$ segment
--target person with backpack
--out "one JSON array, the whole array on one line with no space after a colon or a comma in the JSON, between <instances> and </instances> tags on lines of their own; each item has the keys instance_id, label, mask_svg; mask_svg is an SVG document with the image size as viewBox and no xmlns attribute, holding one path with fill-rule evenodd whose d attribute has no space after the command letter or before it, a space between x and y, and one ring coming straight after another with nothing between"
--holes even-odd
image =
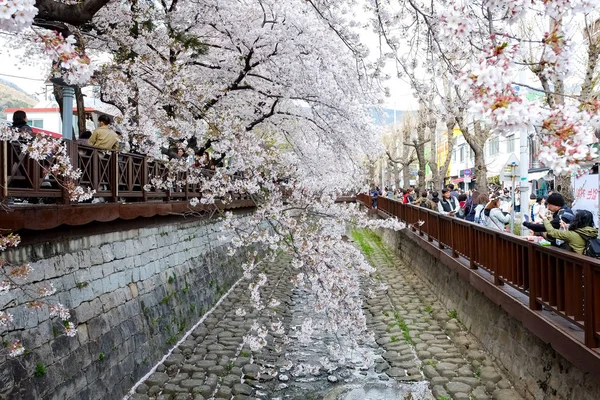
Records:
<instances>
[{"instance_id":1,"label":"person with backpack","mask_svg":"<svg viewBox=\"0 0 600 400\"><path fill-rule=\"evenodd\" d=\"M574 218L567 228L565 221L561 221L561 226L563 230L555 229L546 216L542 219L548 236L566 242L569 248L576 253L583 254L586 249L589 240L597 239L598 233L598 229L594 227L594 222L592 212L585 210L581 210L576 213Z\"/></svg>"},{"instance_id":2,"label":"person with backpack","mask_svg":"<svg viewBox=\"0 0 600 400\"><path fill-rule=\"evenodd\" d=\"M486 220L486 227L497 230L502 231L506 231L506 225L510 220L510 214L504 214L501 209L501 201L500 197L494 197L490 201L485 208L484 213Z\"/></svg>"},{"instance_id":3,"label":"person with backpack","mask_svg":"<svg viewBox=\"0 0 600 400\"><path fill-rule=\"evenodd\" d=\"M458 196L459 208L459 210L456 216L461 219L465 219L465 218L467 214L466 208L467 202L467 195L463 193Z\"/></svg>"},{"instance_id":4,"label":"person with backpack","mask_svg":"<svg viewBox=\"0 0 600 400\"><path fill-rule=\"evenodd\" d=\"M465 214L466 212L465 220L472 222L476 221L475 220L475 211L478 204L478 199L480 195L478 191L473 191L469 198L468 199L465 206Z\"/></svg>"},{"instance_id":5,"label":"person with backpack","mask_svg":"<svg viewBox=\"0 0 600 400\"><path fill-rule=\"evenodd\" d=\"M478 194L477 199L477 205L474 212L473 222L485 226L487 221L484 212L484 210L487 205L489 201L489 196L484 193L482 194Z\"/></svg>"},{"instance_id":6,"label":"person with backpack","mask_svg":"<svg viewBox=\"0 0 600 400\"><path fill-rule=\"evenodd\" d=\"M403 204L406 204L414 202L413 191L414 190L412 186L408 189L407 189L403 196Z\"/></svg>"},{"instance_id":7,"label":"person with backpack","mask_svg":"<svg viewBox=\"0 0 600 400\"><path fill-rule=\"evenodd\" d=\"M459 203L457 199L451 196L450 190L446 189L442 189L442 198L438 204L438 210L440 214L449 216L453 217L459 212L460 208Z\"/></svg>"},{"instance_id":8,"label":"person with backpack","mask_svg":"<svg viewBox=\"0 0 600 400\"><path fill-rule=\"evenodd\" d=\"M433 201L429 200L427 196L428 196L427 192L423 191L421 194L421 197L416 200L413 204L422 207L427 208L433 210L437 210L437 206Z\"/></svg>"}]
</instances>

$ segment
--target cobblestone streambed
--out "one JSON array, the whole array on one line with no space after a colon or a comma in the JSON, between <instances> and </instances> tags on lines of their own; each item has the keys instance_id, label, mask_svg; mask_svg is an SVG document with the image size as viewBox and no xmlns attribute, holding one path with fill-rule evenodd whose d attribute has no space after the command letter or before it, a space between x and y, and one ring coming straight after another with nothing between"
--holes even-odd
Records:
<instances>
[{"instance_id":1,"label":"cobblestone streambed","mask_svg":"<svg viewBox=\"0 0 600 400\"><path fill-rule=\"evenodd\" d=\"M310 294L290 284L290 258L282 257L264 269L269 278L265 291L282 303L277 308L277 315L290 329L288 336L294 337L296 328L307 317L313 318L313 343L305 347L295 340L285 344L280 336L267 336L269 346L254 354L243 343L243 338L249 331L253 322L268 326L273 320L269 310L247 312L245 316L236 315L236 309L249 305L247 281L241 281L182 343L145 379L137 385L130 397L137 400L272 399L382 400L386 399L415 400L515 400L521 398L476 340L465 331L454 311L443 309L430 290L369 232L355 232L354 239L376 268L375 281L364 282L363 289L372 295L363 301L370 329L375 332L375 342L365 344L362 350L370 353L375 359L374 366L366 367L359 353L351 354L344 365L326 370L321 361L329 355L327 347L335 342L335 338L318 328L324 326L312 311ZM296 369L298 365L309 366L301 370Z\"/></svg>"}]
</instances>

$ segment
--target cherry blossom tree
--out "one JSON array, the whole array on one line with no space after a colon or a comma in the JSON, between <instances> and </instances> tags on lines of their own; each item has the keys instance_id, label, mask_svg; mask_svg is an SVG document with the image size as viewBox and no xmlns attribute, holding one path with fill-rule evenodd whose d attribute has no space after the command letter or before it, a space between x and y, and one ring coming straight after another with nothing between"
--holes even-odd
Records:
<instances>
[{"instance_id":1,"label":"cherry blossom tree","mask_svg":"<svg viewBox=\"0 0 600 400\"><path fill-rule=\"evenodd\" d=\"M252 219L243 223L232 216L226 216L228 232L235 232L235 248L258 244L274 257L282 248L294 255L294 281L316 294L318 312L326 314L329 329L351 345L371 339L362 312L360 279L372 270L357 249L342 239L350 226L386 226L400 230L403 226L395 220L368 220L356 205L338 205L334 201L342 191L360 191L366 180L365 162L382 152L370 114L370 106L380 102L380 89L373 85L379 74L377 66L365 62L365 50L342 20L334 21L314 3L299 1L271 1L227 2L212 0L183 2L176 1L156 3L109 2L82 26L78 22L68 26L72 36L35 31L33 45L52 49L50 56L61 65L55 72L72 84L90 79L100 86L102 99L121 110L117 121L132 149L164 162L170 171L166 178L153 177L146 190L157 188L170 190L189 183L201 184L202 195L190 204L229 200L240 194L252 197L257 207ZM278 307L261 292L266 278L254 269L261 261L256 257L244 265L254 308ZM258 326L246 341L254 351L264 347L268 330L280 331L282 325L274 312L271 326ZM35 137L22 148L31 155L60 153L60 148ZM75 179L77 174L65 159L56 172ZM310 323L302 326L303 337L310 337ZM73 188L73 193L86 194L84 188ZM182 171L186 171L187 181L181 181ZM90 56L80 53L84 47Z\"/></svg>"},{"instance_id":2,"label":"cherry blossom tree","mask_svg":"<svg viewBox=\"0 0 600 400\"><path fill-rule=\"evenodd\" d=\"M494 0L451 2L440 1L425 3L414 1L400 2L375 0L371 4L373 29L383 38L391 57L410 80L417 95L424 96L436 92L436 85L426 84L434 74L432 69L441 66L451 77L455 93L454 114L467 141L477 156L489 133L497 133L539 131L541 143L539 159L558 174L569 173L593 161L596 157L595 149L587 145L594 141L592 135L599 122L599 111L594 93L595 82L593 78L597 65L597 42L596 23L598 16L592 1L566 1L558 0L525 2L520 0ZM582 78L574 73L577 49L587 49ZM524 93L514 89L518 85L543 94L547 101L529 101ZM546 21L541 31L528 30L526 36L522 30L536 20ZM542 88L521 81L523 77L538 78ZM435 66L421 64L436 60Z\"/></svg>"}]
</instances>

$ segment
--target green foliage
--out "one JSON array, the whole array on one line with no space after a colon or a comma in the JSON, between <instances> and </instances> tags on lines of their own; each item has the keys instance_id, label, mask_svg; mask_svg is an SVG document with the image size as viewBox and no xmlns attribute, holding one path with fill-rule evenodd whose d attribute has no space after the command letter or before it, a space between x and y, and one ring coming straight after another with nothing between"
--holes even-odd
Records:
<instances>
[{"instance_id":1,"label":"green foliage","mask_svg":"<svg viewBox=\"0 0 600 400\"><path fill-rule=\"evenodd\" d=\"M100 353L98 357L99 360L101 361L105 359L105 355L104 353Z\"/></svg>"},{"instance_id":2,"label":"green foliage","mask_svg":"<svg viewBox=\"0 0 600 400\"><path fill-rule=\"evenodd\" d=\"M437 362L433 360L428 360L430 361L427 361L426 365L429 365L435 367L437 364Z\"/></svg>"},{"instance_id":3,"label":"green foliage","mask_svg":"<svg viewBox=\"0 0 600 400\"><path fill-rule=\"evenodd\" d=\"M479 369L478 367L474 373L474 377L478 379L482 378L481 377L481 375L482 371L480 366Z\"/></svg>"},{"instance_id":4,"label":"green foliage","mask_svg":"<svg viewBox=\"0 0 600 400\"><path fill-rule=\"evenodd\" d=\"M427 305L424 310L426 312L430 314L434 313L433 312L433 308L432 305Z\"/></svg>"},{"instance_id":5,"label":"green foliage","mask_svg":"<svg viewBox=\"0 0 600 400\"><path fill-rule=\"evenodd\" d=\"M172 296L172 294L169 294L167 295L161 299L160 304L167 304L170 300Z\"/></svg>"},{"instance_id":6,"label":"green foliage","mask_svg":"<svg viewBox=\"0 0 600 400\"><path fill-rule=\"evenodd\" d=\"M78 289L82 289L88 286L90 284L87 282L79 282L75 284Z\"/></svg>"},{"instance_id":7,"label":"green foliage","mask_svg":"<svg viewBox=\"0 0 600 400\"><path fill-rule=\"evenodd\" d=\"M56 326L52 326L53 333L53 337L55 338L59 336L60 334L57 327Z\"/></svg>"},{"instance_id":8,"label":"green foliage","mask_svg":"<svg viewBox=\"0 0 600 400\"><path fill-rule=\"evenodd\" d=\"M390 337L390 342L393 343L398 341L399 339L397 337L393 336Z\"/></svg>"},{"instance_id":9,"label":"green foliage","mask_svg":"<svg viewBox=\"0 0 600 400\"><path fill-rule=\"evenodd\" d=\"M174 283L176 278L175 275L171 275L173 276L169 276L168 281L169 284L173 284Z\"/></svg>"},{"instance_id":10,"label":"green foliage","mask_svg":"<svg viewBox=\"0 0 600 400\"><path fill-rule=\"evenodd\" d=\"M211 288L215 286L215 284L214 280L211 280L209 283L209 287L211 287Z\"/></svg>"},{"instance_id":11,"label":"green foliage","mask_svg":"<svg viewBox=\"0 0 600 400\"><path fill-rule=\"evenodd\" d=\"M365 230L353 230L351 234L353 240L357 243L358 243L359 247L361 250L367 257L371 256L374 252L374 250L367 241L365 236L364 234Z\"/></svg>"},{"instance_id":12,"label":"green foliage","mask_svg":"<svg viewBox=\"0 0 600 400\"><path fill-rule=\"evenodd\" d=\"M384 314L384 316L389 317L389 312L385 311Z\"/></svg>"},{"instance_id":13,"label":"green foliage","mask_svg":"<svg viewBox=\"0 0 600 400\"><path fill-rule=\"evenodd\" d=\"M250 357L250 353L249 352L244 350L244 352L243 350L240 354L240 357L246 357L246 358Z\"/></svg>"},{"instance_id":14,"label":"green foliage","mask_svg":"<svg viewBox=\"0 0 600 400\"><path fill-rule=\"evenodd\" d=\"M192 313L196 310L196 306L193 304L191 305L190 306L190 312L192 312Z\"/></svg>"},{"instance_id":15,"label":"green foliage","mask_svg":"<svg viewBox=\"0 0 600 400\"><path fill-rule=\"evenodd\" d=\"M169 232L161 232L160 235L161 237L168 236L169 234Z\"/></svg>"},{"instance_id":16,"label":"green foliage","mask_svg":"<svg viewBox=\"0 0 600 400\"><path fill-rule=\"evenodd\" d=\"M439 400L453 400L449 397L445 396L440 396L436 399Z\"/></svg>"},{"instance_id":17,"label":"green foliage","mask_svg":"<svg viewBox=\"0 0 600 400\"><path fill-rule=\"evenodd\" d=\"M185 287L182 290L183 293L186 294L189 292L190 288L187 282L186 283Z\"/></svg>"},{"instance_id":18,"label":"green foliage","mask_svg":"<svg viewBox=\"0 0 600 400\"><path fill-rule=\"evenodd\" d=\"M453 319L457 319L457 311L455 310L451 310L448 314L449 318Z\"/></svg>"},{"instance_id":19,"label":"green foliage","mask_svg":"<svg viewBox=\"0 0 600 400\"><path fill-rule=\"evenodd\" d=\"M172 345L176 343L177 341L177 340L176 336L170 336L167 340L167 344Z\"/></svg>"},{"instance_id":20,"label":"green foliage","mask_svg":"<svg viewBox=\"0 0 600 400\"><path fill-rule=\"evenodd\" d=\"M234 365L233 361L229 361L226 366L225 368L229 373L232 370Z\"/></svg>"},{"instance_id":21,"label":"green foliage","mask_svg":"<svg viewBox=\"0 0 600 400\"><path fill-rule=\"evenodd\" d=\"M40 363L38 363L35 368L34 372L34 376L39 377L43 376L46 374L47 370L44 364Z\"/></svg>"}]
</instances>

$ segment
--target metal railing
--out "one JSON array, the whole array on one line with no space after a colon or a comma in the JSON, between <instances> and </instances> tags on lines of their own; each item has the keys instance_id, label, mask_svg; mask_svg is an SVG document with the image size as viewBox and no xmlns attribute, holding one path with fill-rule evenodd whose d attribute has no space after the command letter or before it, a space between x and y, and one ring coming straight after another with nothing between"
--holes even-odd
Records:
<instances>
[{"instance_id":1,"label":"metal railing","mask_svg":"<svg viewBox=\"0 0 600 400\"><path fill-rule=\"evenodd\" d=\"M399 202L385 197L377 197L377 209L390 216L394 216L408 225L421 236L426 236L429 242L436 241L440 249L448 249L454 258L463 257L471 269L481 268L493 275L493 284L498 285L509 285L529 297L529 309L540 310L544 307L584 330L584 342L587 347L596 348L600 346L600 261L595 259L556 248L540 246L514 235L485 227L468 221L442 215L437 212L425 208ZM359 194L356 199L371 209L374 200L366 194ZM419 225L419 220L425 223Z\"/></svg>"}]
</instances>

